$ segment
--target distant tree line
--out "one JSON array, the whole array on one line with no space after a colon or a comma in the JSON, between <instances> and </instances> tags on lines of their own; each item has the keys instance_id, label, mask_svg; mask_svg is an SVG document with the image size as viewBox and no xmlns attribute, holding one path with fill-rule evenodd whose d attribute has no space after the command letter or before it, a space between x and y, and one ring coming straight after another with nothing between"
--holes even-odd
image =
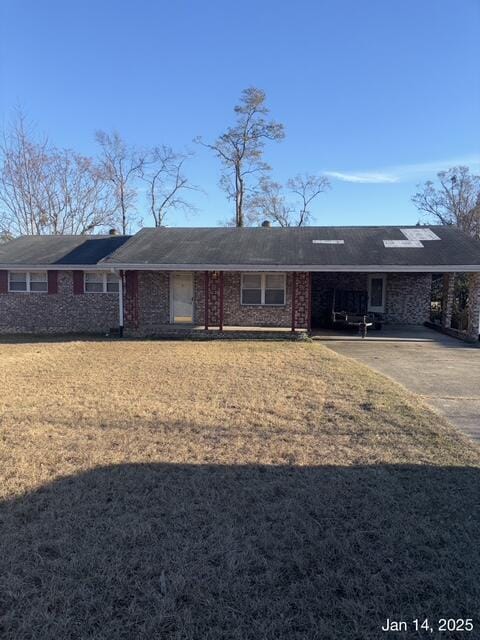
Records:
<instances>
[{"instance_id":1,"label":"distant tree line","mask_svg":"<svg viewBox=\"0 0 480 640\"><path fill-rule=\"evenodd\" d=\"M453 225L460 228L471 236L480 240L480 176L471 173L469 168L465 166L458 166L437 173L437 183L428 181L418 187L418 191L412 196L412 201L423 215L425 220L434 222L443 225Z\"/></svg>"},{"instance_id":2,"label":"distant tree line","mask_svg":"<svg viewBox=\"0 0 480 640\"><path fill-rule=\"evenodd\" d=\"M70 149L62 149L51 144L47 138L41 138L28 122L22 112L17 111L12 123L4 133L0 145L0 236L6 238L21 235L70 234L88 234L114 228L126 234L139 222L139 192L142 187L144 205L157 226L163 225L168 214L175 209L194 209L186 197L187 192L196 188L185 175L184 166L191 154L177 151L166 145L140 149L126 143L119 133L96 132L98 151L97 157L88 157Z\"/></svg>"},{"instance_id":3,"label":"distant tree line","mask_svg":"<svg viewBox=\"0 0 480 640\"><path fill-rule=\"evenodd\" d=\"M21 111L17 111L0 142L0 239L25 234L85 234L101 232L113 227L126 234L142 222L141 214L149 214L156 226L162 226L175 211L196 211L188 197L190 192L199 189L188 177L185 169L193 152L180 152L166 145L141 148L128 144L118 132L97 131L95 137L99 152L93 157L83 155L71 149L59 148L40 136ZM330 186L326 177L305 173L291 178L284 186L272 179L271 168L264 158L266 142L283 140L284 125L269 119L265 93L251 86L242 92L240 102L234 109L235 122L212 143L206 143L199 137L194 141L213 151L221 163L220 186L234 203L234 216L223 223L239 226L258 224L265 219L281 226L304 225L311 221L313 201Z\"/></svg>"},{"instance_id":4,"label":"distant tree line","mask_svg":"<svg viewBox=\"0 0 480 640\"><path fill-rule=\"evenodd\" d=\"M156 226L164 226L176 211L196 211L188 197L190 192L200 190L187 176L186 167L193 154L188 151L178 151L167 145L141 148L128 144L118 132L97 131L95 135L98 151L95 157L85 156L73 150L58 148L37 133L18 110L0 142L0 239L25 234L87 234L115 228L126 234L142 222L141 212L148 213ZM317 198L331 187L327 176L309 172L299 173L282 184L272 177L272 169L265 159L267 143L283 141L285 134L284 125L269 118L265 92L250 86L242 92L239 103L234 107L235 121L210 143L197 136L195 142L211 151L220 162L220 186L233 206L233 216L222 223L237 226L256 225L266 220L283 227L302 226L311 223ZM429 181L419 186L411 200L422 214L423 221L457 226L480 240L480 176L472 174L467 166L459 166L437 173L437 183Z\"/></svg>"}]
</instances>

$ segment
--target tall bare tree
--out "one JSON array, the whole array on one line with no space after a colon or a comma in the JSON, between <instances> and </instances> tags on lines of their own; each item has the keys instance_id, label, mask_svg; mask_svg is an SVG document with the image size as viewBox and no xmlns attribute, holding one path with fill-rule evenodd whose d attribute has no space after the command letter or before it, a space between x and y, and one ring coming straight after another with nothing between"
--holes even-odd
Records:
<instances>
[{"instance_id":1,"label":"tall bare tree","mask_svg":"<svg viewBox=\"0 0 480 640\"><path fill-rule=\"evenodd\" d=\"M1 148L2 161L0 177L0 201L1 205L0 226L3 235L30 234L40 234L47 225L47 221L43 214L44 208L44 187L45 177L49 163L48 143L46 139L34 140L24 115L18 111L9 129L3 132L3 136Z\"/></svg>"},{"instance_id":2,"label":"tall bare tree","mask_svg":"<svg viewBox=\"0 0 480 640\"><path fill-rule=\"evenodd\" d=\"M273 181L268 177L263 177L254 193L249 196L247 203L246 219L249 225L257 224L262 221L267 220L276 223L283 227L292 226L291 222L294 212L291 206L287 204L283 186L280 183Z\"/></svg>"},{"instance_id":3,"label":"tall bare tree","mask_svg":"<svg viewBox=\"0 0 480 640\"><path fill-rule=\"evenodd\" d=\"M103 177L111 183L113 187L119 221L123 234L127 233L134 221L137 197L137 182L144 169L148 152L139 150L127 144L117 131L110 134L100 130L96 132L96 139L101 149L100 163Z\"/></svg>"},{"instance_id":4,"label":"tall bare tree","mask_svg":"<svg viewBox=\"0 0 480 640\"><path fill-rule=\"evenodd\" d=\"M52 157L52 169L55 179L48 193L50 228L50 232L56 234L86 234L102 228L114 226L115 222L115 202L113 190L105 180L102 172L93 159L82 155L70 150L55 151Z\"/></svg>"},{"instance_id":5,"label":"tall bare tree","mask_svg":"<svg viewBox=\"0 0 480 640\"><path fill-rule=\"evenodd\" d=\"M223 167L220 184L226 193L228 198L235 201L235 225L241 227L245 225L245 204L248 194L266 174L271 167L263 160L264 149L267 141L281 141L284 137L284 128L282 124L266 119L269 109L265 106L266 95L264 91L254 87L249 87L242 92L240 102L234 109L236 116L236 123L219 136L215 142L210 144L204 144L200 138L196 138L198 142L211 149L220 160Z\"/></svg>"},{"instance_id":6,"label":"tall bare tree","mask_svg":"<svg viewBox=\"0 0 480 640\"><path fill-rule=\"evenodd\" d=\"M193 154L175 152L171 147L165 146L152 148L141 169L141 178L147 185L147 191L146 195L150 212L157 227L162 226L168 213L173 210L196 211L195 207L186 198L187 191L199 191L198 187L190 183L184 171L184 164Z\"/></svg>"},{"instance_id":7,"label":"tall bare tree","mask_svg":"<svg viewBox=\"0 0 480 640\"><path fill-rule=\"evenodd\" d=\"M293 226L303 226L310 222L312 215L311 210L311 206L314 200L322 193L331 187L328 178L322 175L318 176L306 173L300 174L288 180L287 185L288 189L298 198L298 203L296 209L296 216Z\"/></svg>"},{"instance_id":8,"label":"tall bare tree","mask_svg":"<svg viewBox=\"0 0 480 640\"><path fill-rule=\"evenodd\" d=\"M7 237L23 234L30 235L53 234L76 234L89 233L112 224L114 208L110 190L93 160L69 150L60 150L50 145L47 139L38 139L22 113L18 112L9 130L4 133L0 148L1 155L0 178L0 235Z\"/></svg>"},{"instance_id":9,"label":"tall bare tree","mask_svg":"<svg viewBox=\"0 0 480 640\"><path fill-rule=\"evenodd\" d=\"M314 200L323 192L329 188L329 180L324 176L316 176L309 174L298 175L287 181L287 190L295 197L290 201L282 185L267 178L261 181L259 187L249 200L248 207L248 218L250 223L257 222L263 219L269 220L283 227L304 226L310 222L312 217L311 207Z\"/></svg>"},{"instance_id":10,"label":"tall bare tree","mask_svg":"<svg viewBox=\"0 0 480 640\"><path fill-rule=\"evenodd\" d=\"M480 176L471 174L467 166L457 166L437 174L438 184L428 181L417 188L421 189L411 199L426 218L440 224L447 225L455 225L475 238L480 239Z\"/></svg>"}]
</instances>

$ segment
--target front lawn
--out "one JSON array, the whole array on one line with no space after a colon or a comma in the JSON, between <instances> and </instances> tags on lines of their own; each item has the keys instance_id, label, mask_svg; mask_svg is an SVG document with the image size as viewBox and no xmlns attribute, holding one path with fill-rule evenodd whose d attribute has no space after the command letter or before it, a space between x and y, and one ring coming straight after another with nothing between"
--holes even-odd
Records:
<instances>
[{"instance_id":1,"label":"front lawn","mask_svg":"<svg viewBox=\"0 0 480 640\"><path fill-rule=\"evenodd\" d=\"M365 367L314 343L82 341L0 343L0 637L25 640L114 639L362 640L386 637L379 629L387 619L429 618L434 628L439 617L475 618L480 600L479 448L452 428L407 391ZM456 638L435 631L426 638Z\"/></svg>"}]
</instances>

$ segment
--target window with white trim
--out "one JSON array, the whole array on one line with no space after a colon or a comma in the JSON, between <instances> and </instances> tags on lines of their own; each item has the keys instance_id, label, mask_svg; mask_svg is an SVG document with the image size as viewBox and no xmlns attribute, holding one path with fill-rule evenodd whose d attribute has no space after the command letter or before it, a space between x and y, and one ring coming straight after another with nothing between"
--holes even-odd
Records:
<instances>
[{"instance_id":1,"label":"window with white trim","mask_svg":"<svg viewBox=\"0 0 480 640\"><path fill-rule=\"evenodd\" d=\"M108 272L85 272L84 277L84 289L85 293L118 293L119 289L119 280L116 274Z\"/></svg>"},{"instance_id":2,"label":"window with white trim","mask_svg":"<svg viewBox=\"0 0 480 640\"><path fill-rule=\"evenodd\" d=\"M14 271L9 271L9 292L48 292L48 285L47 272L43 271L30 271L26 272Z\"/></svg>"},{"instance_id":3,"label":"window with white trim","mask_svg":"<svg viewBox=\"0 0 480 640\"><path fill-rule=\"evenodd\" d=\"M385 311L385 302L386 280L386 274L379 274L377 275L373 274L368 276L368 311L382 313Z\"/></svg>"},{"instance_id":4,"label":"window with white trim","mask_svg":"<svg viewBox=\"0 0 480 640\"><path fill-rule=\"evenodd\" d=\"M286 278L284 273L243 273L241 280L241 305L248 305L281 306L285 304Z\"/></svg>"}]
</instances>

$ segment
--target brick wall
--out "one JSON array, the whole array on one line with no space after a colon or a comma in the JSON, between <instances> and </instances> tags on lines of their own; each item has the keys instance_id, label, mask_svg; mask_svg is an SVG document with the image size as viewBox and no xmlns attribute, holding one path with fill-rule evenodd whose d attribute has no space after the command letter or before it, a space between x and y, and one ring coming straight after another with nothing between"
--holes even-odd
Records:
<instances>
[{"instance_id":1,"label":"brick wall","mask_svg":"<svg viewBox=\"0 0 480 640\"><path fill-rule=\"evenodd\" d=\"M104 333L113 327L117 327L119 318L118 305L118 294L112 293L103 293L73 294L73 277L71 271L58 271L58 293L53 294L43 293L12 293L0 294L0 334L29 333L41 334L82 333Z\"/></svg>"},{"instance_id":2,"label":"brick wall","mask_svg":"<svg viewBox=\"0 0 480 640\"><path fill-rule=\"evenodd\" d=\"M408 324L419 325L430 320L431 290L432 282L432 278L431 274L419 273L387 273L386 292L386 304L384 316L385 322L392 324Z\"/></svg>"},{"instance_id":3,"label":"brick wall","mask_svg":"<svg viewBox=\"0 0 480 640\"><path fill-rule=\"evenodd\" d=\"M163 272L153 272L145 271L139 273L138 293L139 303L138 319L139 325L147 334L153 332L159 325L169 323L170 319L169 302L169 273Z\"/></svg>"},{"instance_id":4,"label":"brick wall","mask_svg":"<svg viewBox=\"0 0 480 640\"><path fill-rule=\"evenodd\" d=\"M470 273L468 279L469 292L468 307L468 323L467 336L474 340L478 340L480 331L480 273Z\"/></svg>"},{"instance_id":5,"label":"brick wall","mask_svg":"<svg viewBox=\"0 0 480 640\"><path fill-rule=\"evenodd\" d=\"M0 333L103 333L118 325L118 295L111 293L86 294L74 295L72 271L58 271L58 294L36 293L16 293L0 294ZM170 322L169 299L169 273L163 272L144 271L137 273L138 289L135 305L125 290L125 335L155 335L163 325ZM431 274L393 274L387 274L385 320L390 323L421 324L429 319L431 280ZM292 274L286 274L286 304L279 307L270 306L241 305L240 298L241 273L237 272L224 272L224 325L241 326L290 327L292 320ZM318 293L334 287L355 290L367 290L367 274L329 273L318 273L312 275L312 288L314 292L312 299L313 313L321 313L326 298ZM308 326L308 273L297 273L295 316L296 328L303 328ZM194 272L194 324L204 324L204 272ZM209 326L219 326L219 278L214 278L210 273L209 284Z\"/></svg>"}]
</instances>

